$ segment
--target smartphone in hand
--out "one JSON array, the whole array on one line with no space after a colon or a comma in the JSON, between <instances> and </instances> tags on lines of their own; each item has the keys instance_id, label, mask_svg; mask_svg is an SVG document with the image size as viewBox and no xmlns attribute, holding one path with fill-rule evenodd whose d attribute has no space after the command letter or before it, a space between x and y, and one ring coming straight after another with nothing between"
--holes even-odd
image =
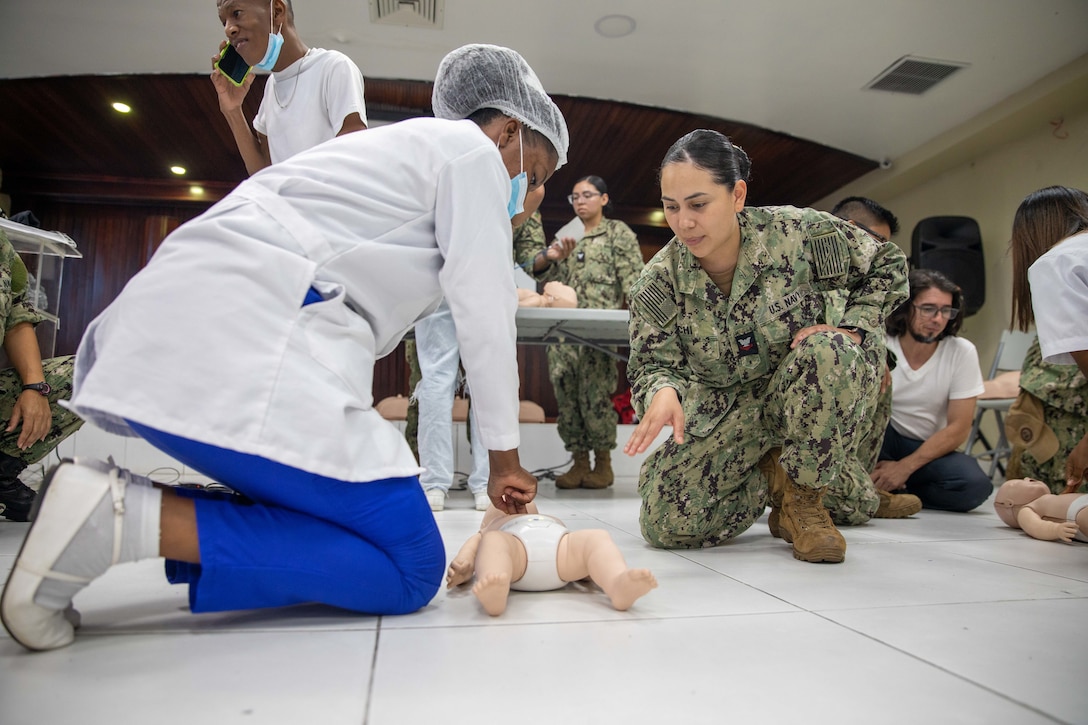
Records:
<instances>
[{"instance_id":1,"label":"smartphone in hand","mask_svg":"<svg viewBox=\"0 0 1088 725\"><path fill-rule=\"evenodd\" d=\"M228 43L223 49L218 60L215 63L216 68L232 82L236 86L241 86L248 75L251 69L247 63L231 44Z\"/></svg>"}]
</instances>

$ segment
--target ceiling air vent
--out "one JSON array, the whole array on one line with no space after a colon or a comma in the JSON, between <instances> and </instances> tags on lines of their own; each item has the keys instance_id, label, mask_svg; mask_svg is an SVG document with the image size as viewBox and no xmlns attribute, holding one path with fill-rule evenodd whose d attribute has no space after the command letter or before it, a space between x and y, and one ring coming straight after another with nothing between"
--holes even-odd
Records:
<instances>
[{"instance_id":1,"label":"ceiling air vent","mask_svg":"<svg viewBox=\"0 0 1088 725\"><path fill-rule=\"evenodd\" d=\"M910 56L903 56L866 85L863 89L871 89L916 95L920 95L969 64L935 60Z\"/></svg>"},{"instance_id":2,"label":"ceiling air vent","mask_svg":"<svg viewBox=\"0 0 1088 725\"><path fill-rule=\"evenodd\" d=\"M369 0L370 18L372 23L380 24L439 29L443 28L445 0Z\"/></svg>"}]
</instances>

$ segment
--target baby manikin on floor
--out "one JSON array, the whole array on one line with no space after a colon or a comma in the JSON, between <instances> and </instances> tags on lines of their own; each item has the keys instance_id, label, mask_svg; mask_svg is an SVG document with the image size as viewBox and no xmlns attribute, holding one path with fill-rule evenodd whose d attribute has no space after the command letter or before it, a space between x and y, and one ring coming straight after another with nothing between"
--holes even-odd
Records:
<instances>
[{"instance_id":1,"label":"baby manikin on floor","mask_svg":"<svg viewBox=\"0 0 1088 725\"><path fill-rule=\"evenodd\" d=\"M495 616L505 611L510 590L527 591L547 591L561 588L569 582L589 578L607 594L614 608L621 611L628 609L635 601L657 586L657 581L649 569L630 569L607 531L600 529L569 531L560 519L540 514L535 505L530 503L525 514L508 515L491 506L485 514L479 531L469 538L450 564L447 574L447 588L466 584L476 574L476 582L472 590L488 614Z\"/></svg>"}]
</instances>

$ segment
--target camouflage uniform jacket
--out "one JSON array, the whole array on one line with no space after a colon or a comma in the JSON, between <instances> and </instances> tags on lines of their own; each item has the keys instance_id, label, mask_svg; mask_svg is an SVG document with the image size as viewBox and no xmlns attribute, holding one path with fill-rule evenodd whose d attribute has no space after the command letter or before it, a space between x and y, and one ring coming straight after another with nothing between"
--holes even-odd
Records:
<instances>
[{"instance_id":1,"label":"camouflage uniform jacket","mask_svg":"<svg viewBox=\"0 0 1088 725\"><path fill-rule=\"evenodd\" d=\"M513 231L513 256L515 265L522 267L531 276L542 277L553 267L547 267L539 273L535 273L532 268L537 255L546 250L546 243L541 214L538 210Z\"/></svg>"},{"instance_id":2,"label":"camouflage uniform jacket","mask_svg":"<svg viewBox=\"0 0 1088 725\"><path fill-rule=\"evenodd\" d=\"M636 411L642 416L655 393L664 386L674 387L683 399L687 430L699 437L708 435L734 403L738 389L754 384L758 395L789 352L793 335L804 327L819 324L854 326L865 331L863 346L875 364L884 358L883 334L884 316L908 298L907 269L904 253L892 242L882 243L849 224L821 211L788 207L747 208L739 214L741 250L728 301L703 270L694 255L675 238L651 260L632 289L630 374Z\"/></svg>"},{"instance_id":3,"label":"camouflage uniform jacket","mask_svg":"<svg viewBox=\"0 0 1088 725\"><path fill-rule=\"evenodd\" d=\"M629 291L644 265L643 259L636 235L624 222L610 219L602 219L598 226L578 241L570 255L564 261L552 266L558 268L557 279L575 289L579 308L608 309L621 309L629 295Z\"/></svg>"},{"instance_id":4,"label":"camouflage uniform jacket","mask_svg":"<svg viewBox=\"0 0 1088 725\"><path fill-rule=\"evenodd\" d=\"M0 229L0 313L4 322L4 335L16 325L25 322L36 325L43 319L27 299L27 270L25 264L14 249L5 233Z\"/></svg>"}]
</instances>

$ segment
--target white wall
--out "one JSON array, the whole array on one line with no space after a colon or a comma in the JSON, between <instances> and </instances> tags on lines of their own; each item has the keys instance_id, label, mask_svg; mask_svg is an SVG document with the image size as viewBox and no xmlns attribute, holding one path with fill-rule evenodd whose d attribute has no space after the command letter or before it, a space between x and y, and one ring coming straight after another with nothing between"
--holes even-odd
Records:
<instances>
[{"instance_id":1,"label":"white wall","mask_svg":"<svg viewBox=\"0 0 1088 725\"><path fill-rule=\"evenodd\" d=\"M1011 262L1006 252L1015 210L1026 195L1040 188L1055 184L1088 189L1088 111L1084 111L1063 120L1057 129L1049 123L1039 124L1027 135L937 176L905 193L879 201L899 217L901 229L896 241L909 254L911 232L917 222L928 216L957 215L972 217L979 222L984 246L986 285L986 301L979 313L965 320L962 334L977 345L984 372L989 369L1001 331L1009 326L1011 318Z\"/></svg>"}]
</instances>

